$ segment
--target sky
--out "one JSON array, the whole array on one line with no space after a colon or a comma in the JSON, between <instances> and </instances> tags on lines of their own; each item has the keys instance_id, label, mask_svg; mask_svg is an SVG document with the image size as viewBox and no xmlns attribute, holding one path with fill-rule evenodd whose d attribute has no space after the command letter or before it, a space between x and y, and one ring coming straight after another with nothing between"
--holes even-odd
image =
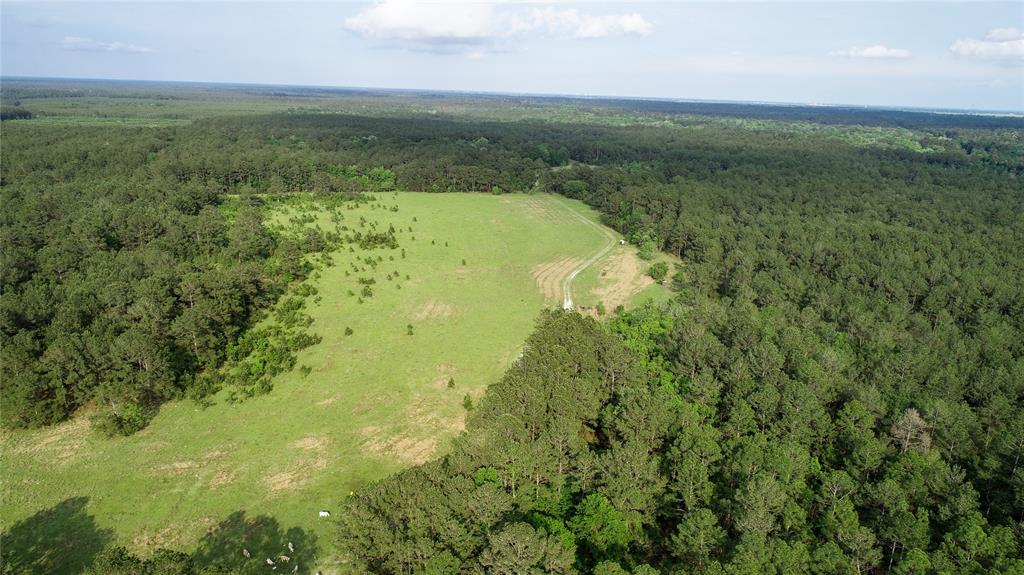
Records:
<instances>
[{"instance_id":1,"label":"sky","mask_svg":"<svg viewBox=\"0 0 1024 575\"><path fill-rule=\"evenodd\" d=\"M1024 112L1024 3L1020 2L735 2L593 2L529 1L425 2L382 0L371 2L0 2L0 75L19 76L368 87L545 94L561 94L968 109Z\"/></svg>"}]
</instances>

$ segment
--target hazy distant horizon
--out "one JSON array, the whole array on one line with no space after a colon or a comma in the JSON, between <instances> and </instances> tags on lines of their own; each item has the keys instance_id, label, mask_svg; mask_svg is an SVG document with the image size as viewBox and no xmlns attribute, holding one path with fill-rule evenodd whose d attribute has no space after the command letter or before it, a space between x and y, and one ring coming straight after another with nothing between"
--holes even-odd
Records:
<instances>
[{"instance_id":1,"label":"hazy distant horizon","mask_svg":"<svg viewBox=\"0 0 1024 575\"><path fill-rule=\"evenodd\" d=\"M666 2L554 2L510 0L417 3L409 0L340 3L244 2L4 2L0 17L3 31L0 70L4 76L279 85L370 87L380 89L742 102L1024 113L1024 9L1016 2Z\"/></svg>"},{"instance_id":2,"label":"hazy distant horizon","mask_svg":"<svg viewBox=\"0 0 1024 575\"><path fill-rule=\"evenodd\" d=\"M1013 110L956 108L946 107L925 107L890 105L853 104L840 102L771 101L648 96L620 96L604 94L543 93L539 92L504 92L481 90L460 90L417 88L400 88L381 86L354 86L315 84L292 84L253 82L222 82L187 80L154 80L119 78L55 77L33 76L0 76L0 87L5 81L42 82L60 82L154 84L212 87L288 88L360 92L384 92L458 95L492 97L526 97L544 99L571 99L603 101L638 101L770 106L779 107L808 108L820 107L828 108L900 111L941 114L991 116L1004 116L1024 119L1024 111Z\"/></svg>"}]
</instances>

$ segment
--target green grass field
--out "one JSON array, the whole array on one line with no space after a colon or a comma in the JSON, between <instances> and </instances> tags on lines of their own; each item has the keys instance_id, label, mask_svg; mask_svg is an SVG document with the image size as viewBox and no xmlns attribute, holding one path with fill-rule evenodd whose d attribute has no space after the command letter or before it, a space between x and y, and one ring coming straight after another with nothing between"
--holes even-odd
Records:
<instances>
[{"instance_id":1,"label":"green grass field","mask_svg":"<svg viewBox=\"0 0 1024 575\"><path fill-rule=\"evenodd\" d=\"M273 392L232 405L222 392L207 409L187 400L166 405L146 429L128 438L107 439L88 431L86 416L44 430L3 432L2 529L20 529L63 544L69 572L89 559L88 539L99 533L103 542L115 541L145 554L161 546L191 551L210 530L243 516L254 525L272 525L295 540L317 540L316 566L327 573L343 571L343 561L334 546L330 521L318 518L319 509L335 510L348 492L372 480L440 454L464 423L463 396L479 397L490 382L496 381L516 356L542 307L561 304L561 293L550 293L574 262L584 261L608 243L607 237L576 214L596 218L583 204L545 195L378 194L378 204L340 210L345 225L356 228L360 219L397 229L401 248L333 252L333 264L309 280L320 292L307 301L307 312L316 319L311 329L324 337L321 343L299 352L298 368L276 379ZM373 295L359 304L357 277L374 278ZM282 207L275 217L281 224L295 214L295 207ZM333 226L325 209L316 217L325 230ZM580 273L588 291L603 281ZM372 255L384 259L372 270L362 260ZM231 545L220 545L224 553L239 554ZM591 267L606 266L607 255Z\"/></svg>"}]
</instances>

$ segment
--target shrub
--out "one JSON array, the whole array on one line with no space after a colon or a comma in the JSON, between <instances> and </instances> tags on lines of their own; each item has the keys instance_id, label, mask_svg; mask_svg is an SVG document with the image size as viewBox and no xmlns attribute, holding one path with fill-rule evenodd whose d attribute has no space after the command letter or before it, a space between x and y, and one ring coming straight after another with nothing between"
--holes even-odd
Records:
<instances>
[{"instance_id":1,"label":"shrub","mask_svg":"<svg viewBox=\"0 0 1024 575\"><path fill-rule=\"evenodd\" d=\"M648 275L657 281L663 281L667 277L668 271L668 263L661 261L663 262L657 262L651 265L648 271Z\"/></svg>"}]
</instances>

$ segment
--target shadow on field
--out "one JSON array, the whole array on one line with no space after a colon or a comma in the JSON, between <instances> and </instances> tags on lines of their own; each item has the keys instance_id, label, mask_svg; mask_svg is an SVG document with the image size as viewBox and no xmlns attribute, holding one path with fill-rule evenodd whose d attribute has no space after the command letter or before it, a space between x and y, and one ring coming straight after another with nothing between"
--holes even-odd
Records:
<instances>
[{"instance_id":1,"label":"shadow on field","mask_svg":"<svg viewBox=\"0 0 1024 575\"><path fill-rule=\"evenodd\" d=\"M294 573L311 574L316 572L315 562L317 549L317 537L298 527L293 527L283 531L276 519L264 514L248 518L244 511L235 511L202 538L193 556L194 565L198 568L213 567L227 568L242 573L266 573L272 570L266 559L273 560L277 567L274 571L286 574ZM246 559L243 550L248 550L250 557ZM291 542L294 552L288 549Z\"/></svg>"},{"instance_id":2,"label":"shadow on field","mask_svg":"<svg viewBox=\"0 0 1024 575\"><path fill-rule=\"evenodd\" d=\"M112 530L99 528L93 517L85 512L89 497L74 497L66 500L49 509L44 510L15 524L0 536L0 571L3 575L48 573L53 574L75 574L81 572L92 563L94 556L114 538Z\"/></svg>"}]
</instances>

